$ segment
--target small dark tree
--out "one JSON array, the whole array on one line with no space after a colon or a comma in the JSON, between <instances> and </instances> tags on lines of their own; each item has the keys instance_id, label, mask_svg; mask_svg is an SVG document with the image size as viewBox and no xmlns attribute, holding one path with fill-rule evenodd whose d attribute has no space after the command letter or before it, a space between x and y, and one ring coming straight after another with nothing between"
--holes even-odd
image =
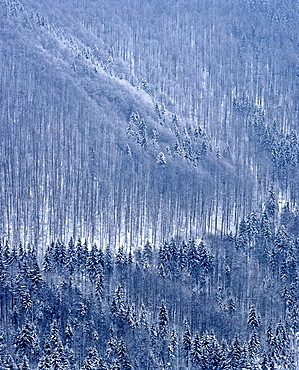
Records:
<instances>
[{"instance_id":1,"label":"small dark tree","mask_svg":"<svg viewBox=\"0 0 299 370\"><path fill-rule=\"evenodd\" d=\"M166 308L163 302L162 304L159 311L159 333L162 339L165 339L167 335L168 321L168 316Z\"/></svg>"},{"instance_id":2,"label":"small dark tree","mask_svg":"<svg viewBox=\"0 0 299 370\"><path fill-rule=\"evenodd\" d=\"M118 346L117 349L117 354L119 362L121 367L119 368L122 370L131 370L132 368L129 357L127 353L126 348L122 340L119 340Z\"/></svg>"},{"instance_id":3,"label":"small dark tree","mask_svg":"<svg viewBox=\"0 0 299 370\"><path fill-rule=\"evenodd\" d=\"M102 359L100 357L96 348L90 348L87 356L84 361L83 365L82 370L106 370L106 368L103 363Z\"/></svg>"},{"instance_id":4,"label":"small dark tree","mask_svg":"<svg viewBox=\"0 0 299 370\"><path fill-rule=\"evenodd\" d=\"M251 306L250 310L249 311L247 323L249 327L252 331L257 331L260 325L260 320L258 315L254 306Z\"/></svg>"},{"instance_id":5,"label":"small dark tree","mask_svg":"<svg viewBox=\"0 0 299 370\"><path fill-rule=\"evenodd\" d=\"M189 360L190 356L192 347L192 339L188 323L185 320L184 324L183 343L183 353L186 363L186 364L188 368Z\"/></svg>"},{"instance_id":6,"label":"small dark tree","mask_svg":"<svg viewBox=\"0 0 299 370\"><path fill-rule=\"evenodd\" d=\"M30 363L35 363L39 354L40 349L39 346L39 342L35 327L36 326L27 319L26 319L23 325L16 338L15 345L17 354L21 357L27 356L25 358L29 359Z\"/></svg>"},{"instance_id":7,"label":"small dark tree","mask_svg":"<svg viewBox=\"0 0 299 370\"><path fill-rule=\"evenodd\" d=\"M44 351L40 359L39 360L37 367L37 370L47 370L52 368L52 363L51 350L51 346L49 342L47 341L45 344Z\"/></svg>"}]
</instances>

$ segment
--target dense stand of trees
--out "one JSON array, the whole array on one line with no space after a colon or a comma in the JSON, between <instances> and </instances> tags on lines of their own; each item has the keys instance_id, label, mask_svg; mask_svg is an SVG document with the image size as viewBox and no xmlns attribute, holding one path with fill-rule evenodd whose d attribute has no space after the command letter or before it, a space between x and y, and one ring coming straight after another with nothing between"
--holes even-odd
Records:
<instances>
[{"instance_id":1,"label":"dense stand of trees","mask_svg":"<svg viewBox=\"0 0 299 370\"><path fill-rule=\"evenodd\" d=\"M188 241L172 239L156 246L148 242L140 248L131 249L98 246L79 239L75 242L72 238L67 244L58 240L48 245L42 258L37 252L38 248L28 245L25 249L22 244L10 246L6 240L0 243L0 299L1 319L0 356L3 369L74 369L296 369L298 365L299 297L298 284L298 214L286 205L279 218L275 203L269 200L263 211L249 214L240 224L236 236L229 235L223 238L211 237L206 240Z\"/></svg>"}]
</instances>

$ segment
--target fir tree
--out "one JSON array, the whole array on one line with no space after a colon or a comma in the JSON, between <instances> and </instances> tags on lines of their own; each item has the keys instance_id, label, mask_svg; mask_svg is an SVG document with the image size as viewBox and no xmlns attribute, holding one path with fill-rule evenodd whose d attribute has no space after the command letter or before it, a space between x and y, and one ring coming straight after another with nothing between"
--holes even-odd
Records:
<instances>
[{"instance_id":1,"label":"fir tree","mask_svg":"<svg viewBox=\"0 0 299 370\"><path fill-rule=\"evenodd\" d=\"M174 330L173 330L171 334L170 341L168 347L168 362L171 364L175 365L176 360L177 356L177 346L178 348L177 336Z\"/></svg>"},{"instance_id":2,"label":"fir tree","mask_svg":"<svg viewBox=\"0 0 299 370\"><path fill-rule=\"evenodd\" d=\"M39 345L39 340L36 332L35 325L26 318L23 325L16 338L15 345L17 354L22 357L26 356L27 359L31 362L36 360L40 350Z\"/></svg>"},{"instance_id":3,"label":"fir tree","mask_svg":"<svg viewBox=\"0 0 299 370\"><path fill-rule=\"evenodd\" d=\"M265 206L265 210L266 210L268 216L272 218L274 217L275 213L278 208L276 197L274 192L273 185L271 185L266 202Z\"/></svg>"},{"instance_id":4,"label":"fir tree","mask_svg":"<svg viewBox=\"0 0 299 370\"><path fill-rule=\"evenodd\" d=\"M232 316L235 312L236 311L235 302L233 298L231 297L230 296L228 303L228 310L230 315Z\"/></svg>"},{"instance_id":5,"label":"fir tree","mask_svg":"<svg viewBox=\"0 0 299 370\"><path fill-rule=\"evenodd\" d=\"M69 368L69 362L65 354L65 353L61 340L58 340L58 341L53 351L52 358L52 369L55 370L68 370Z\"/></svg>"},{"instance_id":6,"label":"fir tree","mask_svg":"<svg viewBox=\"0 0 299 370\"><path fill-rule=\"evenodd\" d=\"M125 297L123 287L119 285L116 290L113 296L110 309L111 310L112 318L114 323L120 331L121 333L123 332L125 328L125 324L129 323L128 322L128 311L127 307L125 303Z\"/></svg>"},{"instance_id":7,"label":"fir tree","mask_svg":"<svg viewBox=\"0 0 299 370\"><path fill-rule=\"evenodd\" d=\"M186 361L187 366L188 368L190 353L191 353L192 345L192 338L190 332L189 326L186 320L184 323L183 343L183 354Z\"/></svg>"},{"instance_id":8,"label":"fir tree","mask_svg":"<svg viewBox=\"0 0 299 370\"><path fill-rule=\"evenodd\" d=\"M230 363L232 368L235 369L239 369L240 367L242 354L242 350L237 335L236 335L232 343L230 354Z\"/></svg>"},{"instance_id":9,"label":"fir tree","mask_svg":"<svg viewBox=\"0 0 299 370\"><path fill-rule=\"evenodd\" d=\"M149 241L147 241L144 247L143 251L143 255L144 265L148 267L151 267L153 262L153 252L152 247Z\"/></svg>"},{"instance_id":10,"label":"fir tree","mask_svg":"<svg viewBox=\"0 0 299 370\"><path fill-rule=\"evenodd\" d=\"M106 370L106 368L103 363L102 359L100 357L96 348L90 348L88 352L88 354L84 361L83 365L82 370Z\"/></svg>"},{"instance_id":11,"label":"fir tree","mask_svg":"<svg viewBox=\"0 0 299 370\"><path fill-rule=\"evenodd\" d=\"M51 350L51 346L49 342L47 341L45 344L44 351L40 359L39 360L37 367L37 370L48 370L52 369L52 361Z\"/></svg>"},{"instance_id":12,"label":"fir tree","mask_svg":"<svg viewBox=\"0 0 299 370\"><path fill-rule=\"evenodd\" d=\"M199 367L201 363L202 359L201 344L200 338L198 334L199 333L196 333L193 340L192 346L192 350L191 354L192 358L192 361L196 367Z\"/></svg>"},{"instance_id":13,"label":"fir tree","mask_svg":"<svg viewBox=\"0 0 299 370\"><path fill-rule=\"evenodd\" d=\"M50 247L47 247L46 251L44 255L43 262L43 269L45 272L49 272L52 271L53 267L52 255Z\"/></svg>"},{"instance_id":14,"label":"fir tree","mask_svg":"<svg viewBox=\"0 0 299 370\"><path fill-rule=\"evenodd\" d=\"M256 332L254 331L251 336L249 341L248 346L249 355L252 360L256 359L259 354L260 348L260 344L258 336Z\"/></svg>"},{"instance_id":15,"label":"fir tree","mask_svg":"<svg viewBox=\"0 0 299 370\"><path fill-rule=\"evenodd\" d=\"M260 325L260 320L258 315L254 306L251 306L250 310L249 311L247 323L250 328L250 329L254 331L258 329Z\"/></svg>"},{"instance_id":16,"label":"fir tree","mask_svg":"<svg viewBox=\"0 0 299 370\"><path fill-rule=\"evenodd\" d=\"M125 346L122 340L119 340L118 346L117 349L117 354L120 365L120 369L123 370L131 370L132 368Z\"/></svg>"},{"instance_id":17,"label":"fir tree","mask_svg":"<svg viewBox=\"0 0 299 370\"><path fill-rule=\"evenodd\" d=\"M87 259L87 272L91 282L94 282L98 273L99 268L100 270L99 261L99 257L97 248L96 244L93 244L89 255Z\"/></svg>"},{"instance_id":18,"label":"fir tree","mask_svg":"<svg viewBox=\"0 0 299 370\"><path fill-rule=\"evenodd\" d=\"M168 316L166 308L163 302L162 304L159 311L159 332L162 339L165 339L167 335L168 321Z\"/></svg>"},{"instance_id":19,"label":"fir tree","mask_svg":"<svg viewBox=\"0 0 299 370\"><path fill-rule=\"evenodd\" d=\"M115 328L114 324L111 324L110 327L110 331L109 329L110 334L109 339L107 343L106 350L106 356L109 361L112 361L117 352L117 338L115 334Z\"/></svg>"},{"instance_id":20,"label":"fir tree","mask_svg":"<svg viewBox=\"0 0 299 370\"><path fill-rule=\"evenodd\" d=\"M113 269L113 261L110 248L111 247L107 246L105 252L104 262L105 266L104 265L105 270L105 274L108 278L112 275Z\"/></svg>"}]
</instances>

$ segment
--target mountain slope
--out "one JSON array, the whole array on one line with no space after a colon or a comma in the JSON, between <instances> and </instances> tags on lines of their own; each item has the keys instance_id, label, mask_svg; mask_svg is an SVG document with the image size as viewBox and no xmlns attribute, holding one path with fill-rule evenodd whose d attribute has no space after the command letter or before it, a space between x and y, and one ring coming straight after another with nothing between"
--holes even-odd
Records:
<instances>
[{"instance_id":1,"label":"mountain slope","mask_svg":"<svg viewBox=\"0 0 299 370\"><path fill-rule=\"evenodd\" d=\"M49 23L46 19L15 2L2 2L2 46L1 60L2 70L1 131L5 139L2 149L2 175L5 180L1 192L2 234L14 240L36 240L47 238L84 235L110 242L117 237L119 242L138 243L139 238L156 238L162 231L164 236L176 233L186 237L218 228L221 222L226 230L233 226L228 213L234 214L230 198L242 182L248 187L249 179L235 179L233 166L225 159L217 159L215 150L207 133L200 128L185 127L149 95L141 89L132 86L128 81L115 77L109 66L75 36L67 36L64 31ZM224 185L227 196L225 202L219 190L219 180ZM159 153L165 158L165 163L157 160ZM218 226L214 213L218 212ZM175 230L179 222L182 230Z\"/></svg>"},{"instance_id":2,"label":"mountain slope","mask_svg":"<svg viewBox=\"0 0 299 370\"><path fill-rule=\"evenodd\" d=\"M299 307L298 263L299 257L298 167L299 163L297 86L298 8L292 1L251 1L183 0L179 1L59 0L0 0L0 236L0 362L2 367L13 369L156 369L298 369Z\"/></svg>"},{"instance_id":3,"label":"mountain slope","mask_svg":"<svg viewBox=\"0 0 299 370\"><path fill-rule=\"evenodd\" d=\"M239 221L252 210L263 206L268 189L273 183L278 197L291 201L294 208L298 195L298 182L285 180L298 175L298 143L295 124L296 104L291 91L297 89L290 73L285 83L287 63L294 63L294 38L297 31L291 16L296 10L285 9L287 19L279 23L279 53L285 49L283 62L277 63L273 52L275 42L268 31L260 28L262 21L268 22L271 30L277 23L269 9L241 2L235 7L225 2L218 10L215 2L199 5L190 1L181 16L183 2L178 2L169 10L151 1L140 9L135 1L128 2L126 9L117 2L99 4L93 1L78 1L75 5L65 1L49 2L26 1L22 2L3 0L1 4L2 70L1 130L5 140L2 150L3 163L1 170L4 181L1 192L1 230L4 237L26 241L84 235L92 240L132 244L148 238L155 240L175 235L187 238L213 232L224 234L235 230ZM169 43L164 37L164 33L170 35ZM254 35L249 33L256 24ZM201 26L197 19L205 19ZM203 54L201 62L196 56ZM282 104L286 110L280 114Z\"/></svg>"}]
</instances>

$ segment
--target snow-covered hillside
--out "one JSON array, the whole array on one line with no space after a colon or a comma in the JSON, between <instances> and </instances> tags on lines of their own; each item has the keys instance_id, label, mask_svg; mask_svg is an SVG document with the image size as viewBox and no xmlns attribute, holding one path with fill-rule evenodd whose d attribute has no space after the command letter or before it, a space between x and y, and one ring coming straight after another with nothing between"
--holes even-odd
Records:
<instances>
[{"instance_id":1,"label":"snow-covered hillside","mask_svg":"<svg viewBox=\"0 0 299 370\"><path fill-rule=\"evenodd\" d=\"M191 370L298 369L299 296L298 275L299 244L298 177L299 154L298 131L298 73L299 7L294 0L174 0L0 0L0 370L74 370L182 369Z\"/></svg>"}]
</instances>

